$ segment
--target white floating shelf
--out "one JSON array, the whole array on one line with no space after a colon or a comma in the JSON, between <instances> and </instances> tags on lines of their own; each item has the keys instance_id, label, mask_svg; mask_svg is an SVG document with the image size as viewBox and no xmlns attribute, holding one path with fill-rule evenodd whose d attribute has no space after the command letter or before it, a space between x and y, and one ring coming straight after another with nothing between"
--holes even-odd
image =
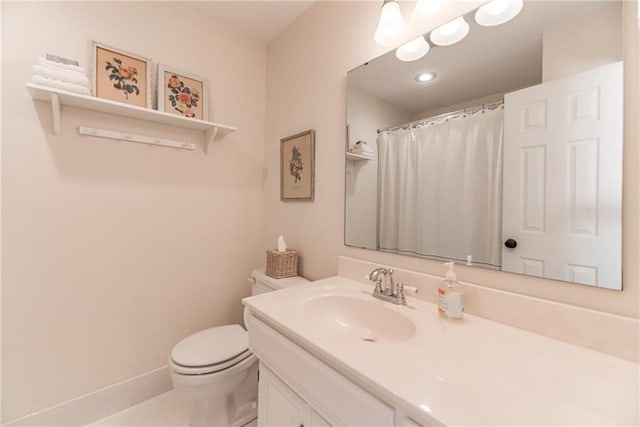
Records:
<instances>
[{"instance_id":1,"label":"white floating shelf","mask_svg":"<svg viewBox=\"0 0 640 427\"><path fill-rule=\"evenodd\" d=\"M346 152L346 159L349 160L359 161L364 160L373 160L373 158L365 155L348 152Z\"/></svg>"},{"instance_id":2,"label":"white floating shelf","mask_svg":"<svg viewBox=\"0 0 640 427\"><path fill-rule=\"evenodd\" d=\"M26 86L33 99L51 102L52 108L54 134L60 135L61 106L68 106L141 120L184 128L205 131L205 153L209 152L210 146L217 135L224 135L234 132L237 128L206 121L184 117L164 112L117 102L92 96L76 94L58 89L27 83Z\"/></svg>"}]
</instances>

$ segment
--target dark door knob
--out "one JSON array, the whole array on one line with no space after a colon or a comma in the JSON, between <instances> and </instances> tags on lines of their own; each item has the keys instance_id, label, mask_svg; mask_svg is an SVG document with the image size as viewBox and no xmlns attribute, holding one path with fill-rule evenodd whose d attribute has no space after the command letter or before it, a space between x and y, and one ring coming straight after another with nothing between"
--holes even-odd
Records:
<instances>
[{"instance_id":1,"label":"dark door knob","mask_svg":"<svg viewBox=\"0 0 640 427\"><path fill-rule=\"evenodd\" d=\"M511 239L507 239L504 244L507 248L511 249L516 248L517 244L517 241L513 239L509 238Z\"/></svg>"}]
</instances>

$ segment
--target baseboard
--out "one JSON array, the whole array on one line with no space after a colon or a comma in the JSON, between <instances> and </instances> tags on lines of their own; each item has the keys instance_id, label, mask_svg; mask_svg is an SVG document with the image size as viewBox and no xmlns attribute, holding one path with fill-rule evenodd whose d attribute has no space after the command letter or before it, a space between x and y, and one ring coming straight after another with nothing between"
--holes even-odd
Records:
<instances>
[{"instance_id":1,"label":"baseboard","mask_svg":"<svg viewBox=\"0 0 640 427\"><path fill-rule=\"evenodd\" d=\"M173 389L168 366L162 367L70 400L8 422L2 426L82 426L110 415L166 392Z\"/></svg>"}]
</instances>

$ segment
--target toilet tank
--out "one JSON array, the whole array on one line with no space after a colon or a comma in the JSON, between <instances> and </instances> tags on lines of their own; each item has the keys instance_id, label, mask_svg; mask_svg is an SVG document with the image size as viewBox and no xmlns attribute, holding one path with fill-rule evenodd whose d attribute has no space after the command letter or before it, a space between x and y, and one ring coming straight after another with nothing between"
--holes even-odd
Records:
<instances>
[{"instance_id":1,"label":"toilet tank","mask_svg":"<svg viewBox=\"0 0 640 427\"><path fill-rule=\"evenodd\" d=\"M293 286L304 284L309 282L308 280L300 276L296 276L280 279L276 279L266 275L264 269L257 269L252 272L249 280L252 284L252 291L251 295L256 295Z\"/></svg>"}]
</instances>

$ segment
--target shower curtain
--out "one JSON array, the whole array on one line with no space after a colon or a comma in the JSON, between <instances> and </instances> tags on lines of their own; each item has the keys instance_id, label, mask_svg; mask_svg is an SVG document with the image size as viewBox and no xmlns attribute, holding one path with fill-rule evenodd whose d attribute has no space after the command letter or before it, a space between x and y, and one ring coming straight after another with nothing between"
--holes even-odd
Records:
<instances>
[{"instance_id":1,"label":"shower curtain","mask_svg":"<svg viewBox=\"0 0 640 427\"><path fill-rule=\"evenodd\" d=\"M418 127L380 132L378 139L379 158L378 237L379 249L442 259L466 261L469 254L473 263L499 268L501 258L503 117L503 106L494 109L484 109L474 113L427 123Z\"/></svg>"}]
</instances>

